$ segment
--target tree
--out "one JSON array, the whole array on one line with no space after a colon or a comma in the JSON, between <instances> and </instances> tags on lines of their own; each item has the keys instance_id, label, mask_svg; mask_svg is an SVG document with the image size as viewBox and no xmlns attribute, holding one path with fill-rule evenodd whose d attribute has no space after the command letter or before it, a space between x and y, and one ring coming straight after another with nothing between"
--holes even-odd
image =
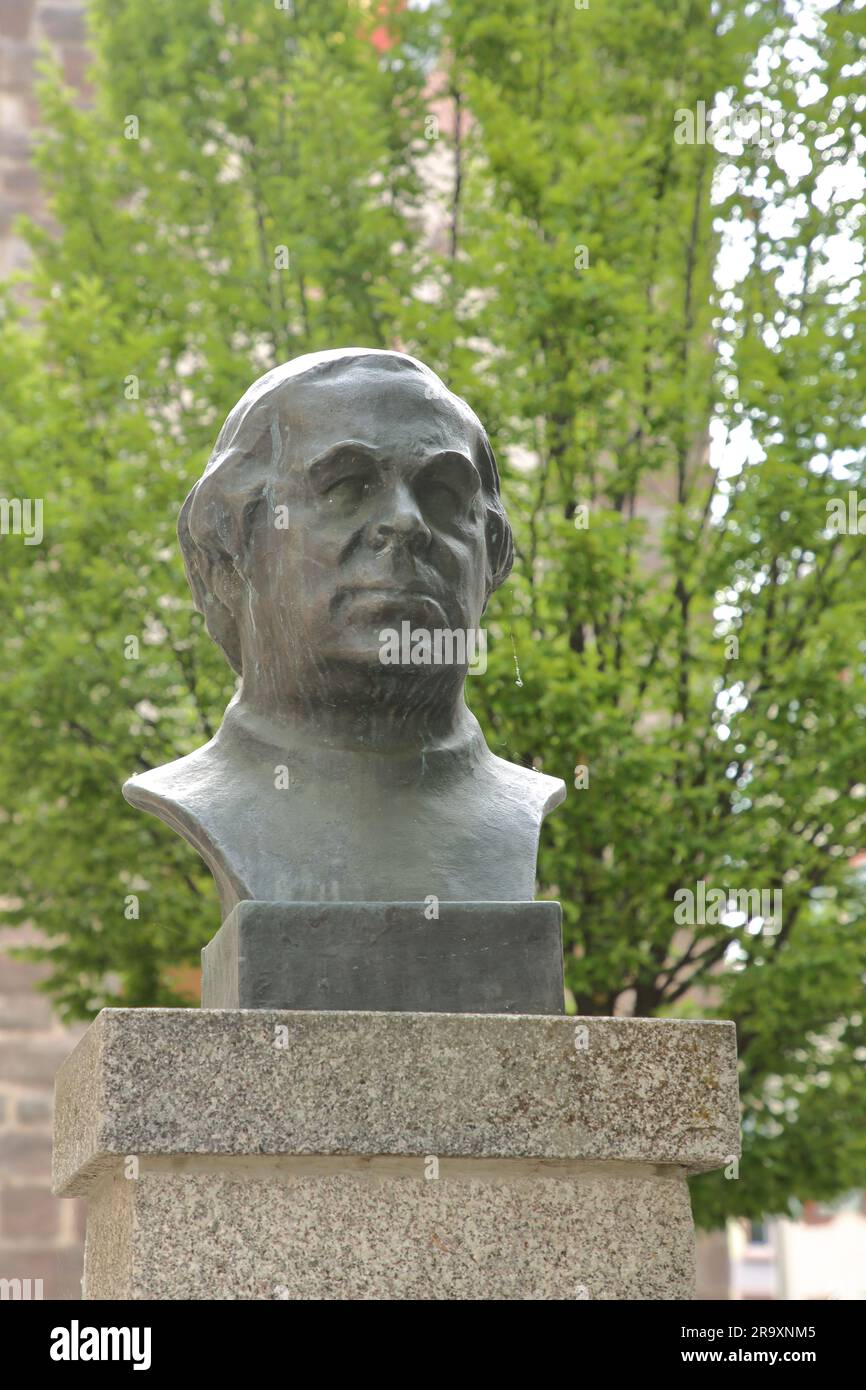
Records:
<instances>
[{"instance_id":1,"label":"tree","mask_svg":"<svg viewBox=\"0 0 866 1390\"><path fill-rule=\"evenodd\" d=\"M864 849L863 549L859 535L829 534L829 501L863 480L862 305L857 296L864 185L852 166L863 150L864 11L843 2L822 18L800 7L616 4L576 10L571 4L454 0L446 24L449 89L475 123L461 135L448 215L462 229L456 252L437 268L450 293L416 311L416 344L435 344L440 368L494 424L518 531L517 574L491 614L494 660L475 693L496 750L574 781L572 797L548 824L540 860L541 891L564 902L568 980L578 1013L701 1014L737 1020L745 1116L743 1165L695 1181L697 1219L783 1210L791 1197L826 1197L864 1181L865 1057L863 887L851 861ZM734 117L705 130L716 98ZM744 910L717 911L732 889ZM714 888L717 912L700 904Z\"/></svg>"},{"instance_id":2,"label":"tree","mask_svg":"<svg viewBox=\"0 0 866 1390\"><path fill-rule=\"evenodd\" d=\"M27 330L10 314L3 348L14 390L2 405L11 465L2 485L6 496L43 500L45 540L34 548L7 536L0 548L3 586L15 620L4 636L4 663L15 673L5 707L0 772L5 819L0 878L14 899L6 920L34 919L49 939L54 996L64 1013L83 1017L107 1001L165 1006L185 999L172 966L193 964L219 919L211 877L169 830L124 806L119 789L124 776L195 748L213 732L234 680L190 605L175 540L178 503L201 471L226 411L257 375L294 354L340 342L390 343L396 330L384 298L409 292L419 186L411 149L423 136L421 59L404 43L380 55L368 36L374 21L347 0L311 0L281 9L251 1L220 10L204 0L177 7L169 0L99 0L92 7L96 102L82 111L54 73L41 91L47 132L38 157L57 230L29 229L35 256L29 289L39 317ZM410 15L392 21L394 38L410 38L418 21Z\"/></svg>"},{"instance_id":3,"label":"tree","mask_svg":"<svg viewBox=\"0 0 866 1390\"><path fill-rule=\"evenodd\" d=\"M854 257L864 210L855 175L838 172L861 148L864 12L845 0L824 15L762 3L649 5L629 0L577 9L570 0L458 0L389 19L394 46L377 54L358 5L299 3L285 14L244 2L222 15L210 5L100 1L96 8L97 107L82 114L52 85L43 171L54 193L57 234L34 234L37 325L11 325L4 353L15 385L3 419L15 449L14 495L46 497L46 545L0 548L19 623L5 644L16 662L0 763L4 877L20 901L11 918L34 917L50 938L56 997L67 1010L179 1001L170 967L191 961L214 927L216 902L204 873L177 837L118 802L118 782L131 770L188 752L210 732L228 697L225 671L189 608L172 536L175 513L226 411L257 371L304 348L354 340L408 347L436 367L491 426L519 551L514 577L490 607L490 665L469 691L495 752L565 777L574 790L544 830L539 892L564 902L568 984L577 1012L734 1017L740 1037L746 1148L738 1182L713 1174L694 1183L698 1220L783 1210L792 1198L827 1198L863 1180L863 892L851 861L864 846L862 554L858 535L832 531L827 504L861 484L863 346ZM443 255L419 238L419 181L447 150ZM424 73L433 43L453 132L425 141ZM756 131L701 139L715 100L755 112ZM743 912L706 910L712 890L741 891Z\"/></svg>"}]
</instances>

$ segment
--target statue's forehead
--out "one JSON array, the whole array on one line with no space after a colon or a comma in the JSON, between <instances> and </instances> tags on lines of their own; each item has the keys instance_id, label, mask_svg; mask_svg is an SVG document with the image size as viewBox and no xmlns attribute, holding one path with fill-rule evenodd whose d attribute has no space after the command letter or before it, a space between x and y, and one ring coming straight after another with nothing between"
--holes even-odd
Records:
<instances>
[{"instance_id":1,"label":"statue's forehead","mask_svg":"<svg viewBox=\"0 0 866 1390\"><path fill-rule=\"evenodd\" d=\"M479 432L477 423L468 408L441 385L434 376L420 373L384 374L361 371L341 374L339 378L287 384L289 388L275 393L272 406L291 457L314 456L324 449L345 440L365 442L383 449L405 449L410 443L416 448L460 448L474 450Z\"/></svg>"}]
</instances>

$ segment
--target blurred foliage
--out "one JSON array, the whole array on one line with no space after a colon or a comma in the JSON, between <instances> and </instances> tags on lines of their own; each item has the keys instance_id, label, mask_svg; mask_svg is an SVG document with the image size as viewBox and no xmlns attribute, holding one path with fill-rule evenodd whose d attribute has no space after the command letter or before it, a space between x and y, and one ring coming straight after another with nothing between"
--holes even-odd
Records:
<instances>
[{"instance_id":1,"label":"blurred foliage","mask_svg":"<svg viewBox=\"0 0 866 1390\"><path fill-rule=\"evenodd\" d=\"M8 300L2 333L4 496L44 498L44 544L0 543L0 583L5 600L0 859L7 922L34 920L46 935L54 998L71 1017L103 1006L185 1003L171 981L212 933L219 914L211 880L184 841L119 798L124 776L190 752L215 730L233 682L190 604L174 534L177 510L230 406L259 372L304 350L357 343L403 347L427 360L484 418L496 447L519 552L513 578L491 603L489 671L468 690L495 753L580 783L546 825L539 865L540 894L563 901L568 983L578 1013L735 1018L742 1060L745 1150L737 1182L710 1174L693 1182L698 1221L767 1213L863 1185L866 1153L864 886L852 861L866 846L863 542L827 526L827 504L863 484L864 314L858 281L863 215L865 10L850 1L822 7L615 0L577 10L571 0L458 0L390 14L346 0L298 0L281 10L253 0L94 0L94 104L81 111L53 72L42 86L47 131L38 156L55 222L28 231L34 255L23 315ZM727 915L720 923L677 924L674 894L697 884L783 893L781 922ZM678 143L676 113L720 100L774 115L757 138ZM426 235L433 207L442 232Z\"/></svg>"}]
</instances>

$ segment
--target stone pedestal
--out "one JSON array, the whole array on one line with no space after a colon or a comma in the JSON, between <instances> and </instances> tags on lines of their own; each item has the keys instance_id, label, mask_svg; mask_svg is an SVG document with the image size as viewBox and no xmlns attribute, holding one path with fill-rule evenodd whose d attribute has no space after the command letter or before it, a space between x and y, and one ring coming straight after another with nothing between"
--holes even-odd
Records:
<instances>
[{"instance_id":1,"label":"stone pedestal","mask_svg":"<svg viewBox=\"0 0 866 1390\"><path fill-rule=\"evenodd\" d=\"M560 904L549 901L513 902L275 903L244 901L237 905L202 952L202 1007L214 1009L295 1009L476 1013L564 1014L564 986Z\"/></svg>"},{"instance_id":2,"label":"stone pedestal","mask_svg":"<svg viewBox=\"0 0 866 1390\"><path fill-rule=\"evenodd\" d=\"M54 1190L89 1198L84 1290L89 1299L687 1299L693 1296L694 1244L686 1175L723 1166L739 1151L735 1032L727 1023L479 1014L144 1009L103 1011L57 1074Z\"/></svg>"}]
</instances>

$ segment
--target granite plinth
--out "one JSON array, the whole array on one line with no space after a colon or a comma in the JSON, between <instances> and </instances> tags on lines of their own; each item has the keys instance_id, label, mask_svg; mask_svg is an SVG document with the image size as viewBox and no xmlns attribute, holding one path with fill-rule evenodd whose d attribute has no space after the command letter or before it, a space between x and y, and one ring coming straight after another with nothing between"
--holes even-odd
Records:
<instances>
[{"instance_id":1,"label":"granite plinth","mask_svg":"<svg viewBox=\"0 0 866 1390\"><path fill-rule=\"evenodd\" d=\"M712 1022L521 1016L243 1010L105 1010L57 1074L54 1190L90 1199L84 1289L86 1299L686 1299L693 1296L694 1252L686 1175L726 1165L740 1151L734 1025Z\"/></svg>"}]
</instances>

